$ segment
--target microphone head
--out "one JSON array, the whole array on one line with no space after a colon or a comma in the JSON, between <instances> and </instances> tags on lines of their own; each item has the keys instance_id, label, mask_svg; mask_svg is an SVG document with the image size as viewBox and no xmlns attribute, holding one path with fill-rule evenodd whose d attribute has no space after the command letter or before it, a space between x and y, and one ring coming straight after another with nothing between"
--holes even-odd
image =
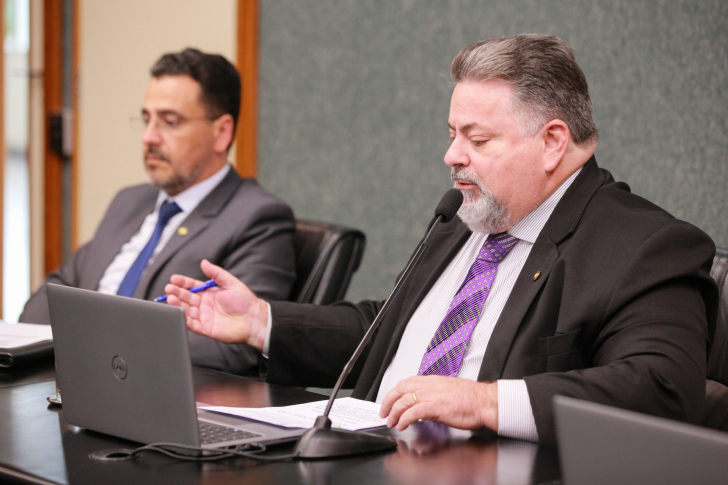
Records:
<instances>
[{"instance_id":1,"label":"microphone head","mask_svg":"<svg viewBox=\"0 0 728 485\"><path fill-rule=\"evenodd\" d=\"M442 222L446 223L454 218L463 202L463 195L461 191L453 188L447 191L442 198L435 211L435 216L442 216Z\"/></svg>"}]
</instances>

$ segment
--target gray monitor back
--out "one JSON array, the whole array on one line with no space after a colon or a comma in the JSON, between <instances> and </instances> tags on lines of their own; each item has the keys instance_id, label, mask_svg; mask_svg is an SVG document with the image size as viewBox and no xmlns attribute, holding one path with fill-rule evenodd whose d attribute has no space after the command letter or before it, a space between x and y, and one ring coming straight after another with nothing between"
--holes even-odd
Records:
<instances>
[{"instance_id":1,"label":"gray monitor back","mask_svg":"<svg viewBox=\"0 0 728 485\"><path fill-rule=\"evenodd\" d=\"M62 396L64 418L69 424L144 443L169 442L200 446L191 367L184 314L180 308L158 303L129 298L100 294L96 292L49 284L47 290L54 342L58 385Z\"/></svg>"},{"instance_id":2,"label":"gray monitor back","mask_svg":"<svg viewBox=\"0 0 728 485\"><path fill-rule=\"evenodd\" d=\"M558 446L564 485L613 485L680 484L723 485L728 483L728 433L708 429L562 396L555 396L554 403Z\"/></svg>"}]
</instances>

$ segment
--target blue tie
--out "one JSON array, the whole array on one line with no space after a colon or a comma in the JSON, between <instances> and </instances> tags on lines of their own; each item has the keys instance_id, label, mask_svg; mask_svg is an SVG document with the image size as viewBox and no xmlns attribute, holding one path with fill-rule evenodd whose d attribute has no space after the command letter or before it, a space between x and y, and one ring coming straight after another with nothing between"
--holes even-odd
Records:
<instances>
[{"instance_id":1,"label":"blue tie","mask_svg":"<svg viewBox=\"0 0 728 485\"><path fill-rule=\"evenodd\" d=\"M131 297L134 293L138 284L142 274L148 263L158 243L164 229L167 224L172 217L182 210L176 203L165 200L160 208L158 220L154 231L150 239L128 271L120 285L116 295Z\"/></svg>"}]
</instances>

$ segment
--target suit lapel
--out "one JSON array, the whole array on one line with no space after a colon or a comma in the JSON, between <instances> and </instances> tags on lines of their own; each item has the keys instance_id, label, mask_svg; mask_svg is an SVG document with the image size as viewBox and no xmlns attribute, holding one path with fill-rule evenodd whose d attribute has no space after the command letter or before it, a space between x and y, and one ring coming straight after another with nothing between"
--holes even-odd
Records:
<instances>
[{"instance_id":1,"label":"suit lapel","mask_svg":"<svg viewBox=\"0 0 728 485\"><path fill-rule=\"evenodd\" d=\"M582 170L559 202L537 239L505 305L488 344L478 378L479 381L492 381L501 378L511 346L529 308L548 279L549 274L560 254L559 245L573 234L576 229L583 213L597 189L603 185L607 177L596 165L596 161L593 156L584 166ZM541 272L537 279L533 278L537 272Z\"/></svg>"},{"instance_id":2,"label":"suit lapel","mask_svg":"<svg viewBox=\"0 0 728 485\"><path fill-rule=\"evenodd\" d=\"M528 309L546 280L558 256L558 247L549 240L543 232L538 237L503 309L489 341L487 347L478 377L478 381L493 381L499 379L515 336ZM540 272L539 278L534 279L535 272Z\"/></svg>"},{"instance_id":3,"label":"suit lapel","mask_svg":"<svg viewBox=\"0 0 728 485\"><path fill-rule=\"evenodd\" d=\"M406 293L398 298L405 298L401 311L396 315L396 324L393 330L388 332L384 329L380 329L385 338L381 339L376 339L370 355L382 355L382 358L366 359L378 367L376 377L371 385L366 385L368 392L366 399L375 400L384 373L395 355L405 329L413 314L439 277L472 233L468 229L460 220L456 219L450 223L440 226L428 245L420 261L420 266L416 268L410 276L411 283L402 290Z\"/></svg>"},{"instance_id":4,"label":"suit lapel","mask_svg":"<svg viewBox=\"0 0 728 485\"><path fill-rule=\"evenodd\" d=\"M90 269L84 279L89 282L88 288L97 289L100 281L109 265L120 252L122 246L130 240L139 230L145 218L153 211L158 195L158 191L150 186L150 190L140 198L137 198L122 208L129 209L117 219L115 213L109 216L113 219L110 227L99 227L93 241L104 242L93 245L93 250L89 255L87 260L95 262L86 266ZM115 206L114 210L119 210Z\"/></svg>"},{"instance_id":5,"label":"suit lapel","mask_svg":"<svg viewBox=\"0 0 728 485\"><path fill-rule=\"evenodd\" d=\"M411 276L413 284L409 285L409 290L406 296L406 300L399 317L392 342L386 356L391 359L407 324L415 311L445 269L472 233L458 218L451 224L445 226L445 230L434 234L420 262L433 262L429 264L422 264Z\"/></svg>"},{"instance_id":6,"label":"suit lapel","mask_svg":"<svg viewBox=\"0 0 728 485\"><path fill-rule=\"evenodd\" d=\"M238 187L244 182L232 168L225 177L179 226L187 229L186 233L181 234L179 230L171 237L162 250L155 258L153 262L144 272L135 292L134 296L138 298L146 298L150 283L173 256L198 235L208 226L225 206L229 200L237 192Z\"/></svg>"}]
</instances>

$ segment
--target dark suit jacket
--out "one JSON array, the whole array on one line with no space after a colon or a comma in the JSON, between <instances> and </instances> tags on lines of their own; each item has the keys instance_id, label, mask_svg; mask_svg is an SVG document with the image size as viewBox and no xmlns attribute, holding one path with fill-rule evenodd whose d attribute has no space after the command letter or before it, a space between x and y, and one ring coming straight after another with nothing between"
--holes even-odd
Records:
<instances>
[{"instance_id":1,"label":"dark suit jacket","mask_svg":"<svg viewBox=\"0 0 728 485\"><path fill-rule=\"evenodd\" d=\"M295 225L292 211L287 204L264 190L252 179L241 179L233 169L226 176L181 224L189 230L185 236L175 233L144 273L134 296L143 299L152 299L163 294L172 274L184 274L202 280L206 279L199 266L203 257L221 266L246 283L260 297L268 299L287 299L295 277L295 259L292 242ZM159 193L153 186L146 184L123 189L111 203L92 240L81 248L62 266L46 278L48 282L92 290L96 290L102 275L123 246L138 231L145 217L152 212ZM248 346L226 345L209 338L189 333L192 363L235 373L249 373L258 362L258 353ZM44 283L29 299L19 320L23 322L50 324Z\"/></svg>"},{"instance_id":2,"label":"dark suit jacket","mask_svg":"<svg viewBox=\"0 0 728 485\"><path fill-rule=\"evenodd\" d=\"M715 248L711 239L697 228L676 219L649 202L630 193L626 184L616 182L591 159L563 196L534 245L495 328L483 360L478 380L525 379L541 443L554 443L552 396L561 394L695 423L701 419L705 388L706 352L716 319L716 289L709 272ZM300 306L283 303L272 304L273 326L270 342L267 380L300 385L331 386L383 302L364 301L357 304L343 303L328 307ZM422 259L391 306L361 363L353 371L354 397L375 400L384 373L395 354L407 322L439 276L472 233L458 220L439 226Z\"/></svg>"}]
</instances>

